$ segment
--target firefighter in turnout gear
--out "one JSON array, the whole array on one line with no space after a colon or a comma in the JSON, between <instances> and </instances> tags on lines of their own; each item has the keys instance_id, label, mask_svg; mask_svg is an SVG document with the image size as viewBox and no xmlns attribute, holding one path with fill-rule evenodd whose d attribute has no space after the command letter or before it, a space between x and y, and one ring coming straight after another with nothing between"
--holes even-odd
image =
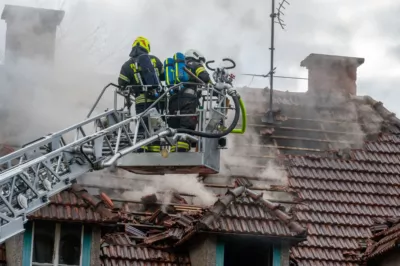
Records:
<instances>
[{"instance_id":1,"label":"firefighter in turnout gear","mask_svg":"<svg viewBox=\"0 0 400 266\"><path fill-rule=\"evenodd\" d=\"M198 106L199 106L199 96L196 85L186 85L178 94L171 96L169 104L169 115L180 114L195 114ZM192 49L185 52L185 62L186 68L192 72L197 77L205 83L211 82L209 74L206 70L203 65L206 61L204 56L199 51ZM182 116L180 117L173 117L168 119L168 123L171 128L182 128L195 130L198 122L197 116ZM190 146L186 143L178 143L178 151L186 151L190 150ZM190 82L198 83L198 81L192 77L190 77Z\"/></svg>"},{"instance_id":2,"label":"firefighter in turnout gear","mask_svg":"<svg viewBox=\"0 0 400 266\"><path fill-rule=\"evenodd\" d=\"M156 56L148 54L151 52L149 40L144 37L140 36L133 42L131 51L129 55L129 60L125 62L121 68L120 74L118 80L118 84L123 90L125 86L134 85L144 85L149 86L145 92L143 88L138 87L133 89L133 92L135 96L135 107L136 115L144 111L157 99L159 86L161 81L165 80L163 63ZM158 105L155 106L160 113L164 110L164 102L160 101ZM160 148L156 146L144 147L148 152L150 148L154 148L156 152ZM139 129L139 133L144 133L144 128L140 124ZM145 122L147 124L146 119Z\"/></svg>"}]
</instances>

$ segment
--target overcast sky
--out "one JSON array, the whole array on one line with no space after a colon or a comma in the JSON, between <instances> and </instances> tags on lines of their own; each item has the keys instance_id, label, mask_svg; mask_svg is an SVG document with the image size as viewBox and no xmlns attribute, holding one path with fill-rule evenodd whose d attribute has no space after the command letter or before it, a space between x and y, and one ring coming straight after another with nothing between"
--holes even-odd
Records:
<instances>
[{"instance_id":1,"label":"overcast sky","mask_svg":"<svg viewBox=\"0 0 400 266\"><path fill-rule=\"evenodd\" d=\"M127 59L133 39L140 34L151 39L152 52L162 60L176 52L192 48L200 49L208 59L219 59L229 56L238 62L237 75L244 72L264 74L269 71L270 23L271 2L263 0L203 0L199 1L177 0L112 0L0 0L0 10L7 4L12 4L66 10L66 15L59 29L57 42L58 56L64 62L90 68L100 72L117 75L121 65ZM400 114L400 76L400 2L391 0L292 0L284 11L285 15L286 31L276 28L276 51L275 58L276 74L303 77L307 76L306 70L300 67L300 61L311 53L321 53L350 56L365 57L365 64L360 67L358 73L358 94L363 95L367 94L382 102L392 111ZM276 89L294 91L306 91L307 81L302 81L276 79ZM269 79L244 77L240 77L237 83L254 87L266 87ZM5 22L0 21L0 62L4 56Z\"/></svg>"}]
</instances>

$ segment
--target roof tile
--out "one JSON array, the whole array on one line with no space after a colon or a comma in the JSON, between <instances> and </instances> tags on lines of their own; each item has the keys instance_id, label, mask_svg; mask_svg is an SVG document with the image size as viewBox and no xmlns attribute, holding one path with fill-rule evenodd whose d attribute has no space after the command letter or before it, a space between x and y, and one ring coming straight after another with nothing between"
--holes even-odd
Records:
<instances>
[{"instance_id":1,"label":"roof tile","mask_svg":"<svg viewBox=\"0 0 400 266\"><path fill-rule=\"evenodd\" d=\"M110 217L107 212L100 212L87 202L75 194L73 188L72 189L63 191L60 193L55 195L50 198L50 204L28 215L28 219L51 220L81 222L98 222L108 220ZM83 192L86 193L86 198L93 197L85 191ZM92 201L97 202L96 199Z\"/></svg>"},{"instance_id":2,"label":"roof tile","mask_svg":"<svg viewBox=\"0 0 400 266\"><path fill-rule=\"evenodd\" d=\"M289 190L296 192L301 203L293 208L292 212L302 225L308 225L308 239L292 249L292 257L297 261L299 266L358 266L359 243L372 236L369 226L374 223L374 219L395 216L400 217L400 197L400 138L392 134L399 131L400 124L398 119L394 117L381 105L369 97L356 96L342 97L340 101L336 101L329 92L318 96L308 93L293 93L274 90L274 105L284 119L279 119L280 125L276 127L272 136L263 136L266 142L277 142L279 151L288 155L286 165ZM311 156L306 155L307 150L314 149L322 150L328 148L326 143L335 148L344 146L353 148L353 142L361 143L362 133L370 140L357 149L351 150L344 154L336 151L315 154ZM374 130L382 128L389 129L390 134L376 134L365 124L369 122L368 118L375 116L385 122L377 126ZM261 90L256 102L262 102L268 107L268 100L262 101ZM386 249L392 245L389 239L381 249ZM262 127L259 118L255 123ZM348 142L336 143L336 140L343 140ZM280 130L285 127L291 130ZM265 96L269 98L268 91Z\"/></svg>"},{"instance_id":3,"label":"roof tile","mask_svg":"<svg viewBox=\"0 0 400 266\"><path fill-rule=\"evenodd\" d=\"M325 158L312 158L304 156L289 156L290 163L288 167L289 181L289 186L297 191L300 199L304 200L303 204L295 206L295 216L303 223L309 224L308 230L309 234L307 241L296 247L292 248L292 256L299 261L299 265L346 265L347 261L353 265L358 260L358 256L348 256L343 253L358 254L360 250L359 240L368 238L372 236L369 226L373 225L375 217L399 216L400 195L400 177L399 173L400 157L400 147L390 143L398 140L386 137L387 142L369 142L365 144L365 150L352 150L352 160ZM377 254L392 247L393 243L389 240L376 249Z\"/></svg>"},{"instance_id":4,"label":"roof tile","mask_svg":"<svg viewBox=\"0 0 400 266\"><path fill-rule=\"evenodd\" d=\"M398 218L392 220L396 221L393 225L391 219L381 219L380 221L378 218L375 224L390 225L382 228L386 228L381 231L377 231L373 237L374 240L371 245L367 247L367 249L363 255L363 260L367 260L381 255L397 246L400 239L400 222ZM374 225L370 227L377 226Z\"/></svg>"},{"instance_id":5,"label":"roof tile","mask_svg":"<svg viewBox=\"0 0 400 266\"><path fill-rule=\"evenodd\" d=\"M106 266L123 265L153 265L157 266L162 265L175 265L190 266L190 260L188 254L177 254L164 251L157 249L149 248L145 247L112 245L106 245L101 248L102 265Z\"/></svg>"}]
</instances>

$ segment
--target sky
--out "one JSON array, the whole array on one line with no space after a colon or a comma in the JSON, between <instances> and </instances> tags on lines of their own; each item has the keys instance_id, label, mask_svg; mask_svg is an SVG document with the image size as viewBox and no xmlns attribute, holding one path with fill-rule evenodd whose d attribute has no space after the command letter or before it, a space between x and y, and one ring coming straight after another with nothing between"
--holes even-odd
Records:
<instances>
[{"instance_id":1,"label":"sky","mask_svg":"<svg viewBox=\"0 0 400 266\"><path fill-rule=\"evenodd\" d=\"M177 52L192 48L200 50L209 59L219 60L225 57L233 58L237 63L237 67L234 71L237 77L237 85L265 88L269 83L269 79L240 76L244 73L265 74L269 72L270 58L270 25L271 1L257 0L205 0L199 1L177 0L112 0L0 0L0 11L7 4L66 10L65 16L58 30L57 43L57 61L82 69L87 68L93 71L117 76L121 66L128 57L132 41L140 34L150 39L153 53L163 60ZM303 77L307 77L307 71L300 67L300 62L311 53L321 53L365 58L365 63L358 69L358 95L371 95L375 99L383 102L386 107L396 113L400 114L400 106L397 102L400 97L400 15L400 2L389 0L294 0L289 2L284 11L285 31L276 25L275 45L276 49L275 57L276 75ZM307 81L297 80L275 79L275 88L279 90L298 91L307 91ZM4 44L6 25L4 21L0 21L0 63L4 57Z\"/></svg>"}]
</instances>

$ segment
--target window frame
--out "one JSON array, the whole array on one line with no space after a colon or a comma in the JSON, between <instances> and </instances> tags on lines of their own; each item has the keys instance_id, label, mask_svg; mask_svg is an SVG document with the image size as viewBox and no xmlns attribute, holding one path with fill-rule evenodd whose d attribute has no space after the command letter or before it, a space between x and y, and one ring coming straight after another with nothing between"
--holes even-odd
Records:
<instances>
[{"instance_id":1,"label":"window frame","mask_svg":"<svg viewBox=\"0 0 400 266\"><path fill-rule=\"evenodd\" d=\"M215 263L216 266L223 266L226 264L225 257L227 251L226 246L226 242L227 244L229 240L221 238L218 238L215 244L215 250L216 254ZM282 247L281 243L269 243L271 244L269 257L270 261L269 265L272 266L280 266L281 264L281 257Z\"/></svg>"},{"instance_id":2,"label":"window frame","mask_svg":"<svg viewBox=\"0 0 400 266\"><path fill-rule=\"evenodd\" d=\"M32 223L32 228L31 235L32 233L31 242L31 247L30 251L31 255L30 258L30 262L32 266L76 266L74 265L60 264L59 261L59 250L61 234L61 227L62 223L58 222L55 222L54 242L53 251L53 262L51 263L34 263L33 260L33 253L35 234L35 232L36 224L34 220ZM80 239L81 243L80 250L80 255L79 266L82 266L83 255L84 251L84 245L83 247L85 227L82 223L80 226L81 235Z\"/></svg>"}]
</instances>

